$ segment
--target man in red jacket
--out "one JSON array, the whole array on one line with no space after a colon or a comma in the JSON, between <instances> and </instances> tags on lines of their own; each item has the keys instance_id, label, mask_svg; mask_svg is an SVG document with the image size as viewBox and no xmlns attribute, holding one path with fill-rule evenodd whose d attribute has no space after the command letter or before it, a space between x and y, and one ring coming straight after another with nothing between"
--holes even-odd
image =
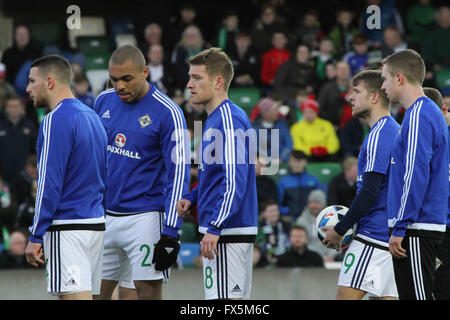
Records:
<instances>
[{"instance_id":1,"label":"man in red jacket","mask_svg":"<svg viewBox=\"0 0 450 320\"><path fill-rule=\"evenodd\" d=\"M262 56L261 71L261 81L264 86L269 87L273 85L274 78L277 71L281 64L282 64L290 58L291 54L286 48L288 41L286 34L282 31L277 31L273 33L272 39L273 49L264 53Z\"/></svg>"}]
</instances>

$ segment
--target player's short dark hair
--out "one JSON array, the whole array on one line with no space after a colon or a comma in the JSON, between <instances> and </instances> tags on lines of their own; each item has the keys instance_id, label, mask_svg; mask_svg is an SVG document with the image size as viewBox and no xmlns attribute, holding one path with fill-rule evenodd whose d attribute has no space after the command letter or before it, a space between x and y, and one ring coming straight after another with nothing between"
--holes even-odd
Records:
<instances>
[{"instance_id":1,"label":"player's short dark hair","mask_svg":"<svg viewBox=\"0 0 450 320\"><path fill-rule=\"evenodd\" d=\"M443 98L439 90L436 89L431 87L424 87L423 90L425 95L429 98L434 101L439 108L443 108L445 106Z\"/></svg>"},{"instance_id":2,"label":"player's short dark hair","mask_svg":"<svg viewBox=\"0 0 450 320\"><path fill-rule=\"evenodd\" d=\"M354 76L352 80L352 85L357 86L362 83L363 85L369 93L378 93L380 97L382 105L387 109L389 108L389 100L385 92L381 89L383 82L382 75L381 71L377 70L363 70Z\"/></svg>"},{"instance_id":3,"label":"player's short dark hair","mask_svg":"<svg viewBox=\"0 0 450 320\"><path fill-rule=\"evenodd\" d=\"M119 47L115 49L110 58L110 63L117 65L121 65L128 61L132 61L136 67L140 69L146 67L146 61L144 56L141 50L137 47L133 45L125 45Z\"/></svg>"},{"instance_id":4,"label":"player's short dark hair","mask_svg":"<svg viewBox=\"0 0 450 320\"><path fill-rule=\"evenodd\" d=\"M392 54L382 60L382 64L387 66L387 70L391 76L393 76L398 73L403 74L408 81L415 84L422 86L425 76L425 64L421 56L415 51L411 49L406 49Z\"/></svg>"},{"instance_id":5,"label":"player's short dark hair","mask_svg":"<svg viewBox=\"0 0 450 320\"><path fill-rule=\"evenodd\" d=\"M222 76L224 79L224 90L227 91L232 80L234 75L234 69L231 61L227 54L220 48L214 47L202 51L189 59L189 65L205 65L207 74L211 77L218 76Z\"/></svg>"},{"instance_id":6,"label":"player's short dark hair","mask_svg":"<svg viewBox=\"0 0 450 320\"><path fill-rule=\"evenodd\" d=\"M31 64L30 69L34 67L38 68L40 74L45 75L43 76L53 75L57 81L68 86L71 84L73 76L72 70L69 61L60 55L53 54L41 57L37 59Z\"/></svg>"}]
</instances>

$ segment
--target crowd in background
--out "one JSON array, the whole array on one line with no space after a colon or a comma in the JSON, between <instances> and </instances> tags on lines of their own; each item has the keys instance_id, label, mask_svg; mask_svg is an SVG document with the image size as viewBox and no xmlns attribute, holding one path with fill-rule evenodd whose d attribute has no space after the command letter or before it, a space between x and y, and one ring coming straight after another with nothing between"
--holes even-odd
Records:
<instances>
[{"instance_id":1,"label":"crowd in background","mask_svg":"<svg viewBox=\"0 0 450 320\"><path fill-rule=\"evenodd\" d=\"M198 9L191 4L182 5L166 29L156 22L149 21L143 30L134 30L142 34L143 42L138 44L147 59L150 72L149 81L174 100L183 110L189 130L194 130L194 122L206 120L205 112L189 102L189 95L185 87L187 83L190 57L211 46L220 47L228 54L233 64L235 73L230 90L237 88L255 88L260 98L248 112L255 129L279 129L279 156L271 156L271 140L268 136L264 154L287 169L289 173L277 179L260 173L267 163L261 156L256 165L260 225L255 247L254 267L324 266L324 262L341 260L342 255L323 246L317 236L315 217L328 205L339 204L349 207L356 193L357 159L360 147L370 129L361 120L352 117L349 96L351 92L351 77L365 68L378 69L382 59L392 53L408 48L418 51L426 61L427 71L424 86L437 87L442 93L446 103L450 107L450 84L441 86L438 77L446 72L450 73L450 6L434 6L430 0L421 0L411 5L405 15L398 11L393 0L368 0L367 5L375 4L381 7L381 29L369 29L367 24L370 14L343 8L337 12L332 27L325 31L320 24L320 11L312 9L295 14L279 0L261 3L258 17L250 29L242 28L240 22L243 18L237 11L226 10L217 17L218 25L213 37L206 39L203 30L196 24ZM27 24L17 23L14 29L14 45L2 51L0 67L0 245L0 268L27 267L23 255L27 238L27 229L32 223L36 190L36 140L40 123L48 110L34 109L26 93L29 66L34 59L46 54L57 53L66 55L74 70L73 91L75 96L91 108L97 95L86 74L86 57L78 51L66 52L56 45L41 47L34 42ZM342 171L325 184L306 170L308 163L336 162L341 164ZM199 242L200 236L196 229L196 211L184 224L181 236L181 242ZM391 104L392 116L401 124L405 108ZM191 171L191 187L195 187L198 169L194 162ZM258 152L262 152L263 144L258 144Z\"/></svg>"}]
</instances>

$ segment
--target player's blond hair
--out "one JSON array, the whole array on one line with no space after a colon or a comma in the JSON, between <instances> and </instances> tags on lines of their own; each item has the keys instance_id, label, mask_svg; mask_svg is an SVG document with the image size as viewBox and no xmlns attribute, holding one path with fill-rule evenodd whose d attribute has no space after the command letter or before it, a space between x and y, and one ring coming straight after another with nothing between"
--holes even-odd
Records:
<instances>
[{"instance_id":1,"label":"player's blond hair","mask_svg":"<svg viewBox=\"0 0 450 320\"><path fill-rule=\"evenodd\" d=\"M230 59L227 54L223 52L221 48L214 47L204 50L195 56L191 57L189 61L190 65L203 65L206 67L206 71L209 77L222 76L224 80L224 88L225 92L228 91L229 86L234 75L234 71L232 63Z\"/></svg>"}]
</instances>

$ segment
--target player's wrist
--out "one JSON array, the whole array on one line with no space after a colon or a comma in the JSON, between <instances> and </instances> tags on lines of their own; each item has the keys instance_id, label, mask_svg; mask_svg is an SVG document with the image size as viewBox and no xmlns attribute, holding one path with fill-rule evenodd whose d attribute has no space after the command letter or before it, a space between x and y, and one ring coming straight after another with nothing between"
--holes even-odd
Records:
<instances>
[{"instance_id":1,"label":"player's wrist","mask_svg":"<svg viewBox=\"0 0 450 320\"><path fill-rule=\"evenodd\" d=\"M43 240L42 237L33 235L30 235L29 240L29 242L36 243L38 243L43 244Z\"/></svg>"},{"instance_id":2,"label":"player's wrist","mask_svg":"<svg viewBox=\"0 0 450 320\"><path fill-rule=\"evenodd\" d=\"M218 228L214 226L210 225L207 230L207 234L208 233L220 236L221 234L221 229Z\"/></svg>"},{"instance_id":3,"label":"player's wrist","mask_svg":"<svg viewBox=\"0 0 450 320\"><path fill-rule=\"evenodd\" d=\"M162 234L163 235L169 236L173 238L178 239L178 235L179 229L167 226L166 225L163 229Z\"/></svg>"}]
</instances>

